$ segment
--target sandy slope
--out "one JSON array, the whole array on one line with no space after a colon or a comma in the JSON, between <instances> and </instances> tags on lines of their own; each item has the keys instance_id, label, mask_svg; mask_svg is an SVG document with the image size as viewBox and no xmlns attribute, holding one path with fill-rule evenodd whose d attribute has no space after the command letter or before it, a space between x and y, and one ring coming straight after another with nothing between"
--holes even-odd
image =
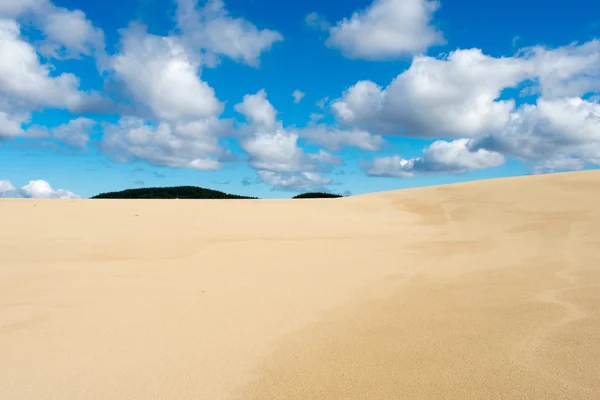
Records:
<instances>
[{"instance_id":1,"label":"sandy slope","mask_svg":"<svg viewBox=\"0 0 600 400\"><path fill-rule=\"evenodd\" d=\"M232 399L599 399L600 391L600 172L574 173L477 182L329 200L202 201L38 200L0 200L0 400Z\"/></svg>"}]
</instances>

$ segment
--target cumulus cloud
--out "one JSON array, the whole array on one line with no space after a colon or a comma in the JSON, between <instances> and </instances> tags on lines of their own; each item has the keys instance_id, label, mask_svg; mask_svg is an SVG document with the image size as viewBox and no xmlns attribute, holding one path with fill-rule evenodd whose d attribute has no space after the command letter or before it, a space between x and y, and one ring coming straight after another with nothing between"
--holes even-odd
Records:
<instances>
[{"instance_id":1,"label":"cumulus cloud","mask_svg":"<svg viewBox=\"0 0 600 400\"><path fill-rule=\"evenodd\" d=\"M53 8L51 12L45 13L43 19L43 30L46 35L46 39L40 47L41 53L45 55L60 59L71 58L79 58L83 55L90 56L96 52L101 58L104 54L104 36L103 31L95 27L81 10L69 10L62 8Z\"/></svg>"},{"instance_id":2,"label":"cumulus cloud","mask_svg":"<svg viewBox=\"0 0 600 400\"><path fill-rule=\"evenodd\" d=\"M215 170L220 168L221 162L231 160L233 155L219 145L219 137L229 135L233 129L231 120L218 118L225 105L216 98L214 89L199 78L204 55L188 46L187 39L179 36L160 36L149 34L144 26L133 22L122 34L119 52L111 57L109 64L117 80L123 84L136 109L132 116L123 116L117 124L106 125L100 147L103 151L121 161L132 159L142 160L152 164L178 168L189 168L199 170ZM180 6L192 5L195 10L195 3L182 1Z\"/></svg>"},{"instance_id":3,"label":"cumulus cloud","mask_svg":"<svg viewBox=\"0 0 600 400\"><path fill-rule=\"evenodd\" d=\"M587 165L600 166L600 103L576 97L554 99L539 98L536 104L525 104L510 114L508 123L498 131L472 138L465 138L452 141L437 141L423 151L423 155L417 158L407 159L397 156L377 158L363 166L368 175L379 176L409 177L419 173L458 173L502 165L507 157L515 158L529 163L533 173L540 173L583 169Z\"/></svg>"},{"instance_id":4,"label":"cumulus cloud","mask_svg":"<svg viewBox=\"0 0 600 400\"><path fill-rule=\"evenodd\" d=\"M51 108L66 109L72 112L91 110L98 104L99 97L93 94L83 92L79 90L79 78L69 73L53 74L53 65L46 63L42 63L34 47L21 37L21 27L16 21L7 19L0 19L0 140L23 136L27 134L31 135L36 132L25 130L24 126L30 122L32 112L47 107Z\"/></svg>"},{"instance_id":5,"label":"cumulus cloud","mask_svg":"<svg viewBox=\"0 0 600 400\"><path fill-rule=\"evenodd\" d=\"M294 90L293 94L292 92L292 96L294 99L294 103L296 104L300 102L305 95L305 93L299 90Z\"/></svg>"},{"instance_id":6,"label":"cumulus cloud","mask_svg":"<svg viewBox=\"0 0 600 400\"><path fill-rule=\"evenodd\" d=\"M104 53L104 36L103 31L95 27L82 10L70 10L60 7L56 7L50 0L0 0L0 17L19 20L24 19L32 21L43 33L45 37L40 44L40 52L46 56L62 59L73 58L79 58L83 55L89 56L95 54L101 57Z\"/></svg>"},{"instance_id":7,"label":"cumulus cloud","mask_svg":"<svg viewBox=\"0 0 600 400\"><path fill-rule=\"evenodd\" d=\"M36 51L33 46L20 38L20 26L13 20L0 19L0 95L12 103L14 108L21 106L37 107L44 106L70 109L75 110L82 105L85 95L79 91L79 79L73 74L65 73L55 76L51 76L52 69L51 65L41 63Z\"/></svg>"},{"instance_id":8,"label":"cumulus cloud","mask_svg":"<svg viewBox=\"0 0 600 400\"><path fill-rule=\"evenodd\" d=\"M532 163L535 172L584 168L588 164L598 165L600 150L597 94L600 89L600 41L594 40L585 43L553 48L538 46L521 49L515 55L508 57L492 57L477 49L457 50L439 57L416 56L408 69L400 74L385 88L371 81L360 81L345 91L330 107L338 124L345 130L355 129L387 135L427 138L472 138L467 147L462 146L460 160L473 159L479 149L510 157L514 157ZM374 174L404 176L431 170L432 149L427 149L422 157L407 160L399 156L383 158L368 166ZM539 96L535 104L525 104L517 109L515 100L506 89L512 89L513 96L535 94ZM440 169L451 171L459 169L442 162ZM499 162L499 157L490 158L492 167ZM465 170L481 168L468 166Z\"/></svg>"},{"instance_id":9,"label":"cumulus cloud","mask_svg":"<svg viewBox=\"0 0 600 400\"><path fill-rule=\"evenodd\" d=\"M148 34L143 26L132 24L123 34L121 41L121 49L119 53L112 57L111 66L117 76L123 83L136 102L149 110L157 119L172 121L176 120L205 118L220 114L224 105L216 98L214 90L199 78L198 73L201 62L198 56L189 52L177 37L165 37Z\"/></svg>"},{"instance_id":10,"label":"cumulus cloud","mask_svg":"<svg viewBox=\"0 0 600 400\"><path fill-rule=\"evenodd\" d=\"M29 121L30 117L29 113L23 112L7 112L6 110L10 108L5 105L3 106L1 99L0 101L0 141L19 136L23 135L25 133L22 126Z\"/></svg>"},{"instance_id":11,"label":"cumulus cloud","mask_svg":"<svg viewBox=\"0 0 600 400\"><path fill-rule=\"evenodd\" d=\"M208 0L203 7L199 7L198 0L175 0L177 4L177 20L178 26L182 33L183 40L191 47L205 52L228 57L236 61L256 67L260 64L259 58L262 52L270 50L273 44L284 39L279 32L267 29L260 29L250 22L242 18L235 18L230 16L222 0Z\"/></svg>"},{"instance_id":12,"label":"cumulus cloud","mask_svg":"<svg viewBox=\"0 0 600 400\"><path fill-rule=\"evenodd\" d=\"M90 140L91 130L96 126L97 122L88 118L80 117L50 130L52 137L76 148L85 148Z\"/></svg>"},{"instance_id":13,"label":"cumulus cloud","mask_svg":"<svg viewBox=\"0 0 600 400\"><path fill-rule=\"evenodd\" d=\"M419 174L463 173L469 171L500 166L505 162L504 156L499 153L482 149L473 149L473 140L464 138L449 142L441 140L435 142L423 150L423 155L417 158L405 159L398 155L377 158L362 166L370 176L380 176L406 178Z\"/></svg>"},{"instance_id":14,"label":"cumulus cloud","mask_svg":"<svg viewBox=\"0 0 600 400\"><path fill-rule=\"evenodd\" d=\"M352 147L368 151L378 151L385 141L381 136L370 134L369 132L358 129L353 129L345 130L323 124L319 125L309 125L308 127L298 130L297 134L311 144L315 144L326 148L333 151L341 149L343 147Z\"/></svg>"},{"instance_id":15,"label":"cumulus cloud","mask_svg":"<svg viewBox=\"0 0 600 400\"><path fill-rule=\"evenodd\" d=\"M34 9L41 8L41 6L48 2L45 0L21 0L17 1L13 0L0 0L0 17L15 18L21 15Z\"/></svg>"},{"instance_id":16,"label":"cumulus cloud","mask_svg":"<svg viewBox=\"0 0 600 400\"><path fill-rule=\"evenodd\" d=\"M234 106L234 109L245 117L248 122L254 127L258 126L267 130L274 130L276 125L277 112L271 103L267 99L267 95L264 89L260 89L256 94L249 94L245 95L242 102Z\"/></svg>"},{"instance_id":17,"label":"cumulus cloud","mask_svg":"<svg viewBox=\"0 0 600 400\"><path fill-rule=\"evenodd\" d=\"M27 128L26 133L26 137L48 138L58 140L72 147L82 149L86 148L88 144L92 130L97 124L97 122L89 118L79 117L59 126L49 129L45 126L33 125Z\"/></svg>"},{"instance_id":18,"label":"cumulus cloud","mask_svg":"<svg viewBox=\"0 0 600 400\"><path fill-rule=\"evenodd\" d=\"M277 172L297 172L323 170L327 169L327 165L339 165L343 162L340 158L322 150L317 153L313 154L306 153L298 144L298 134L283 129L280 125L272 131L259 131L241 141L241 146L245 152L250 156L249 164L257 170L263 170Z\"/></svg>"},{"instance_id":19,"label":"cumulus cloud","mask_svg":"<svg viewBox=\"0 0 600 400\"><path fill-rule=\"evenodd\" d=\"M329 153L323 150L319 150L319 152L315 154L311 154L309 155L310 159L316 162L334 165L342 165L344 164L343 160L340 156L336 156Z\"/></svg>"},{"instance_id":20,"label":"cumulus cloud","mask_svg":"<svg viewBox=\"0 0 600 400\"><path fill-rule=\"evenodd\" d=\"M157 125L147 123L142 119L131 117L124 117L117 124L105 126L103 138L100 147L103 152L112 155L118 160L123 162L132 159L145 161L152 164L178 168L187 168L199 170L215 170L220 168L220 162L222 158L227 156L227 152L219 145L218 136L225 134L230 128L230 121L213 118L195 121L174 123L162 122Z\"/></svg>"},{"instance_id":21,"label":"cumulus cloud","mask_svg":"<svg viewBox=\"0 0 600 400\"><path fill-rule=\"evenodd\" d=\"M557 172L562 171L572 171L581 170L585 168L585 162L581 159L557 156L554 156L553 158L535 163L531 170L532 174L541 174Z\"/></svg>"},{"instance_id":22,"label":"cumulus cloud","mask_svg":"<svg viewBox=\"0 0 600 400\"><path fill-rule=\"evenodd\" d=\"M277 127L275 130L267 132L259 132L241 142L241 146L250 156L249 164L254 168L258 170L264 170L280 172L297 172L307 169L314 169L312 161L297 144L298 135L286 131L281 127Z\"/></svg>"},{"instance_id":23,"label":"cumulus cloud","mask_svg":"<svg viewBox=\"0 0 600 400\"><path fill-rule=\"evenodd\" d=\"M505 128L499 132L480 137L472 145L477 148L500 152L509 156L535 163L534 169L538 171L552 171L566 169L581 169L587 164L600 165L600 104L578 98L545 99L540 98L535 105L525 104L512 114L509 122Z\"/></svg>"},{"instance_id":24,"label":"cumulus cloud","mask_svg":"<svg viewBox=\"0 0 600 400\"><path fill-rule=\"evenodd\" d=\"M249 156L249 165L255 169L263 181L279 187L298 187L306 183L310 176L315 182L318 178L326 180L316 172L325 170L333 165L338 165L342 163L341 159L322 150L315 154L306 153L298 144L299 135L292 130L285 129L282 123L276 119L277 112L267 98L267 94L263 89L254 94L244 96L243 102L235 106L236 110L245 116L249 124L242 128L244 135L240 142L242 148Z\"/></svg>"},{"instance_id":25,"label":"cumulus cloud","mask_svg":"<svg viewBox=\"0 0 600 400\"><path fill-rule=\"evenodd\" d=\"M542 46L538 46L522 49L523 56L530 60L534 65L537 77L534 85L529 92L539 92L546 98L573 97L582 96L588 93L600 91L600 40L596 39L582 44L575 43L554 49Z\"/></svg>"},{"instance_id":26,"label":"cumulus cloud","mask_svg":"<svg viewBox=\"0 0 600 400\"><path fill-rule=\"evenodd\" d=\"M456 50L443 59L424 56L418 56L414 58L410 68L398 75L385 89L370 81L361 81L345 91L341 99L336 100L331 107L338 121L343 125L390 134L401 134L406 136L429 137L448 136L452 137L473 136L487 131L499 129L507 123L515 104L513 100L497 100L504 88L513 87L529 76L531 69L528 61L514 58L496 58L485 55L478 49Z\"/></svg>"},{"instance_id":27,"label":"cumulus cloud","mask_svg":"<svg viewBox=\"0 0 600 400\"><path fill-rule=\"evenodd\" d=\"M26 185L18 189L9 181L5 180L0 180L0 198L55 198L68 199L79 198L79 196L68 190L60 189L54 190L49 183L43 180L32 180Z\"/></svg>"},{"instance_id":28,"label":"cumulus cloud","mask_svg":"<svg viewBox=\"0 0 600 400\"><path fill-rule=\"evenodd\" d=\"M338 122L345 127L351 127L384 134L410 136L427 138L446 137L456 138L471 137L502 130L508 124L515 109L515 100L502 95L506 89L518 89L523 85L528 85L529 92L539 90L545 99L568 95L581 95L599 90L600 66L599 40L582 44L549 49L539 47L523 49L515 56L498 58L486 55L479 49L457 50L438 58L423 56L415 57L410 67L399 75L386 87L382 87L371 81L360 81L345 91L340 98L332 103L331 108Z\"/></svg>"},{"instance_id":29,"label":"cumulus cloud","mask_svg":"<svg viewBox=\"0 0 600 400\"><path fill-rule=\"evenodd\" d=\"M306 19L307 24L329 31L329 36L325 43L329 47L339 49L347 58L376 60L391 59L413 55L423 52L432 46L445 43L442 33L432 25L433 14L439 9L439 2L430 0L374 0L366 9L355 11L350 18L345 18L331 26L321 17L316 13L309 14Z\"/></svg>"},{"instance_id":30,"label":"cumulus cloud","mask_svg":"<svg viewBox=\"0 0 600 400\"><path fill-rule=\"evenodd\" d=\"M18 195L19 193L16 187L12 185L11 181L5 180L0 180L0 198L5 198L22 197Z\"/></svg>"},{"instance_id":31,"label":"cumulus cloud","mask_svg":"<svg viewBox=\"0 0 600 400\"><path fill-rule=\"evenodd\" d=\"M79 196L72 192L68 190L60 189L55 190L51 187L49 183L43 180L31 180L28 184L22 187L21 190L24 194L24 197L37 198L59 198L63 199L70 198L79 198Z\"/></svg>"},{"instance_id":32,"label":"cumulus cloud","mask_svg":"<svg viewBox=\"0 0 600 400\"><path fill-rule=\"evenodd\" d=\"M385 97L385 92L382 87L371 81L360 81L345 91L340 99L334 101L330 106L336 118L342 125L350 127L366 127L371 128L375 125L381 124L385 126L385 122L380 119Z\"/></svg>"},{"instance_id":33,"label":"cumulus cloud","mask_svg":"<svg viewBox=\"0 0 600 400\"><path fill-rule=\"evenodd\" d=\"M312 170L317 168L316 159L305 153L298 143L299 136L295 132L285 129L280 121L276 119L277 112L268 99L265 90L261 89L255 94L245 95L242 103L235 106L235 110L244 115L249 125L241 129L247 133L241 141L241 146L250 156L250 165L256 169L280 172L299 172L305 170Z\"/></svg>"}]
</instances>

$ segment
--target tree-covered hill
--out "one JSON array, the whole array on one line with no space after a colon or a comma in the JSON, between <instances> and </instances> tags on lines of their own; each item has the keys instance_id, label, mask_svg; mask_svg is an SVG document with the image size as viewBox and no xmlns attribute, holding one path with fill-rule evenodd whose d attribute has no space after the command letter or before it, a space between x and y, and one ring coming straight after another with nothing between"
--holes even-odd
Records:
<instances>
[{"instance_id":1,"label":"tree-covered hill","mask_svg":"<svg viewBox=\"0 0 600 400\"><path fill-rule=\"evenodd\" d=\"M310 193L306 193L295 196L293 199L299 199L318 198L338 198L343 197L342 195L320 192L308 192Z\"/></svg>"},{"instance_id":2,"label":"tree-covered hill","mask_svg":"<svg viewBox=\"0 0 600 400\"><path fill-rule=\"evenodd\" d=\"M174 198L183 199L256 199L251 197L247 197L229 194L219 191L191 186L179 186L175 187L161 187L149 188L129 189L116 192L102 193L91 198L95 199L176 199Z\"/></svg>"}]
</instances>

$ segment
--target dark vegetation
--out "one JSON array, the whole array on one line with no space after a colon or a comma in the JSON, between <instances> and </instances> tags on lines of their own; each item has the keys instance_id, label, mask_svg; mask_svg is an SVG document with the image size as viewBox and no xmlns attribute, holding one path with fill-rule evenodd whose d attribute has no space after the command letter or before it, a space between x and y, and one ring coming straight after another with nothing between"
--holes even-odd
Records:
<instances>
[{"instance_id":1,"label":"dark vegetation","mask_svg":"<svg viewBox=\"0 0 600 400\"><path fill-rule=\"evenodd\" d=\"M294 199L299 199L318 198L338 198L343 197L342 195L320 192L308 192L310 193L306 193L295 196Z\"/></svg>"},{"instance_id":2,"label":"dark vegetation","mask_svg":"<svg viewBox=\"0 0 600 400\"><path fill-rule=\"evenodd\" d=\"M160 187L150 188L130 189L117 192L103 193L91 198L100 199L173 199L177 198L182 199L256 199L251 197L247 197L229 194L219 191L191 186L180 186L176 187Z\"/></svg>"},{"instance_id":3,"label":"dark vegetation","mask_svg":"<svg viewBox=\"0 0 600 400\"><path fill-rule=\"evenodd\" d=\"M91 198L95 199L187 199L258 199L255 197L248 197L224 193L220 191L191 186L180 186L176 187L161 187L147 188L131 189L115 192L102 193ZM323 198L338 198L343 196L335 194L320 192L311 192L295 196L294 199Z\"/></svg>"}]
</instances>

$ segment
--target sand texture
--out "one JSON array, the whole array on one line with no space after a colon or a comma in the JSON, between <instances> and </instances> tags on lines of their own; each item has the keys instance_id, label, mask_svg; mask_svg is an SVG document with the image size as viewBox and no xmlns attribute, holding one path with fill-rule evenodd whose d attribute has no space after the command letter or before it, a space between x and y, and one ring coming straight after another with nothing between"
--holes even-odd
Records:
<instances>
[{"instance_id":1,"label":"sand texture","mask_svg":"<svg viewBox=\"0 0 600 400\"><path fill-rule=\"evenodd\" d=\"M600 399L600 171L501 179L324 200L0 200L0 400L171 400L268 399L272 400L359 399Z\"/></svg>"}]
</instances>

